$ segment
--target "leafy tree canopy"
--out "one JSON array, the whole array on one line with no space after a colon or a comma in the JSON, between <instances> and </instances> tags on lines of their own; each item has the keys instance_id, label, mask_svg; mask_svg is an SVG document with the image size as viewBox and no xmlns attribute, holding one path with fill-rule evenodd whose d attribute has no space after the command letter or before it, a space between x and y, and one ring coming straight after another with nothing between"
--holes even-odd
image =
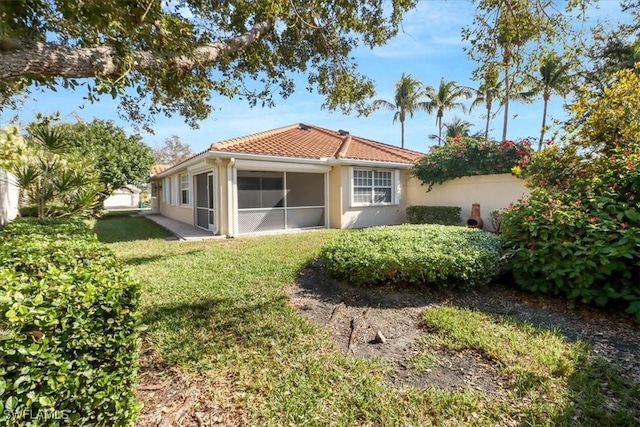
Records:
<instances>
[{"instance_id":1,"label":"leafy tree canopy","mask_svg":"<svg viewBox=\"0 0 640 427\"><path fill-rule=\"evenodd\" d=\"M215 106L212 93L245 99L251 104L272 104L274 91L287 98L295 89L292 73L308 73L308 89L314 88L326 98L325 107L347 112L355 108L364 108L363 100L374 93L372 82L358 73L350 51L360 44L372 47L381 45L396 34L403 14L415 6L417 0L321 0L311 2L304 0L246 2L241 0L177 0L173 1L87 0L0 1L0 106L9 104L33 85L51 88L85 86L88 100L94 100L104 93L120 98L123 114L134 121L148 124L155 113L181 114L192 127L208 116Z\"/></svg>"},{"instance_id":2,"label":"leafy tree canopy","mask_svg":"<svg viewBox=\"0 0 640 427\"><path fill-rule=\"evenodd\" d=\"M163 144L158 148L153 150L154 163L159 164L163 164L170 165L175 164L187 159L193 155L191 148L188 144L181 142L179 137L176 135L172 135L169 137L164 139Z\"/></svg>"},{"instance_id":3,"label":"leafy tree canopy","mask_svg":"<svg viewBox=\"0 0 640 427\"><path fill-rule=\"evenodd\" d=\"M139 135L129 136L122 127L118 126L112 121L95 119L90 122L62 123L54 125L54 129L60 131L70 148L84 158L87 166L94 168L98 171L102 187L100 193L100 200L106 198L115 190L128 184L138 186L148 181L153 159L151 148L144 144Z\"/></svg>"}]
</instances>

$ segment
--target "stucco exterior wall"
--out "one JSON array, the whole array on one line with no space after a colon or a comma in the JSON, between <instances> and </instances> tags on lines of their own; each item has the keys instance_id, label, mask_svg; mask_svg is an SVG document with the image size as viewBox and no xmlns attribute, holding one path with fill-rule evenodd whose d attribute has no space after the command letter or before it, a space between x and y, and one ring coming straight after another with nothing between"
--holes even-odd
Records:
<instances>
[{"instance_id":1,"label":"stucco exterior wall","mask_svg":"<svg viewBox=\"0 0 640 427\"><path fill-rule=\"evenodd\" d=\"M194 222L193 217L193 212L192 208L184 206L175 206L169 205L165 203L161 203L160 209L160 213L165 216L185 223L193 225Z\"/></svg>"},{"instance_id":2,"label":"stucco exterior wall","mask_svg":"<svg viewBox=\"0 0 640 427\"><path fill-rule=\"evenodd\" d=\"M401 170L399 174L399 182L394 182L399 188L399 204L395 205L377 206L352 206L351 199L351 179L350 172L351 168L347 167L342 167L339 172L341 188L340 201L341 206L340 215L340 226L331 228L359 228L380 225L394 225L403 223L406 218L406 209L409 198L407 193L409 176L409 171ZM330 190L333 192L337 190L333 184Z\"/></svg>"},{"instance_id":3,"label":"stucco exterior wall","mask_svg":"<svg viewBox=\"0 0 640 427\"><path fill-rule=\"evenodd\" d=\"M433 187L431 191L427 193L427 187L421 185L421 181L414 177L410 178L408 184L408 198L409 206L415 205L436 206L461 206L461 217L464 223L469 217L473 203L479 203L486 230L492 230L489 214L493 211L505 208L530 194L530 190L526 188L523 181L510 174L487 175L458 178Z\"/></svg>"},{"instance_id":4,"label":"stucco exterior wall","mask_svg":"<svg viewBox=\"0 0 640 427\"><path fill-rule=\"evenodd\" d=\"M1 169L0 170L0 224L4 224L9 221L17 217L19 212L19 199L20 191L18 187L15 183L15 177L11 174Z\"/></svg>"},{"instance_id":5,"label":"stucco exterior wall","mask_svg":"<svg viewBox=\"0 0 640 427\"><path fill-rule=\"evenodd\" d=\"M343 190L341 186L342 180L342 172L345 168L348 172L348 168L337 165L332 167L329 176L329 228L342 228L343 200Z\"/></svg>"}]
</instances>

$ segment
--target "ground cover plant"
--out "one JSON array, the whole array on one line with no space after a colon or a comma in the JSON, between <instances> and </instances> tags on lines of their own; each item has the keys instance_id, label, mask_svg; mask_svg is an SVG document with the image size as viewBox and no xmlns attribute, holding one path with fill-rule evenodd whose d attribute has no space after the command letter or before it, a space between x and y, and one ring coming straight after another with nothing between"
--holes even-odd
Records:
<instances>
[{"instance_id":1,"label":"ground cover plant","mask_svg":"<svg viewBox=\"0 0 640 427\"><path fill-rule=\"evenodd\" d=\"M139 235L125 239L122 230L137 229L136 218L124 217L96 221L100 235L143 282L142 309L146 325L143 382L152 391L138 390L147 399L137 426L150 426L191 402L181 425L215 424L280 426L285 425L441 425L462 426L561 425L568 419L571 424L613 426L626 419L638 423L638 384L618 375L616 369L602 360L589 358L588 346L569 342L551 332L504 318L446 308L424 313L423 324L425 339L417 342L413 362L428 370L427 361L438 362L438 354L429 358L435 347L446 345L454 351L473 348L491 355L504 373L505 392L498 395L471 389L449 390L433 386L396 388L387 381L393 365L383 359L363 359L344 356L327 332L303 319L288 301L287 290L299 280L308 267L319 255L322 247L345 233L337 230L196 242L171 242L159 237L147 239ZM547 388L549 392L540 404L531 399ZM531 353L520 352L518 361L512 354L520 344ZM502 347L510 348L504 356L497 355ZM312 309L306 304L301 311Z\"/></svg>"},{"instance_id":2,"label":"ground cover plant","mask_svg":"<svg viewBox=\"0 0 640 427\"><path fill-rule=\"evenodd\" d=\"M323 248L321 255L329 272L335 276L356 285L377 285L391 283L465 287L486 284L500 272L501 240L499 236L474 229L452 226L425 224L427 225L407 225L387 227L374 227L346 232Z\"/></svg>"},{"instance_id":3,"label":"ground cover plant","mask_svg":"<svg viewBox=\"0 0 640 427\"><path fill-rule=\"evenodd\" d=\"M139 284L118 262L111 251L98 241L84 222L65 219L30 219L10 222L0 235L0 420L8 425L41 426L80 425L128 425L134 418L139 408L134 394L139 344Z\"/></svg>"}]
</instances>

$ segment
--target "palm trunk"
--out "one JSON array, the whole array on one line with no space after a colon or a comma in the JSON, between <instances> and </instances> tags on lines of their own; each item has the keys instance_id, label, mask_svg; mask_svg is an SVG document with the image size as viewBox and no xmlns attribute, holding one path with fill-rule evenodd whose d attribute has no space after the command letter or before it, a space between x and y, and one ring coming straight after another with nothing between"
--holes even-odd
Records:
<instances>
[{"instance_id":1,"label":"palm trunk","mask_svg":"<svg viewBox=\"0 0 640 427\"><path fill-rule=\"evenodd\" d=\"M404 124L404 120L401 120L401 147L404 148L405 134Z\"/></svg>"},{"instance_id":2,"label":"palm trunk","mask_svg":"<svg viewBox=\"0 0 640 427\"><path fill-rule=\"evenodd\" d=\"M549 95L548 93L545 93L543 97L544 101L542 122L541 131L540 137L538 145L538 151L541 151L545 132L546 124L547 109L548 105Z\"/></svg>"},{"instance_id":3,"label":"palm trunk","mask_svg":"<svg viewBox=\"0 0 640 427\"><path fill-rule=\"evenodd\" d=\"M492 101L488 99L486 104L487 110L487 115L485 129L485 141L489 140L488 136L490 124L491 109L492 105Z\"/></svg>"},{"instance_id":4,"label":"palm trunk","mask_svg":"<svg viewBox=\"0 0 640 427\"><path fill-rule=\"evenodd\" d=\"M509 108L509 100L510 96L509 89L510 89L509 84L509 78L508 69L505 69L505 94L504 115L503 128L502 137L502 141L505 141L507 138L508 120Z\"/></svg>"},{"instance_id":5,"label":"palm trunk","mask_svg":"<svg viewBox=\"0 0 640 427\"><path fill-rule=\"evenodd\" d=\"M441 145L442 141L441 134L442 136L442 113L438 111L437 120L439 132L438 137L438 145Z\"/></svg>"},{"instance_id":6,"label":"palm trunk","mask_svg":"<svg viewBox=\"0 0 640 427\"><path fill-rule=\"evenodd\" d=\"M509 69L510 59L511 55L508 47L503 47L504 50L503 55L503 62L505 69L505 79L504 77L505 85L505 104L503 128L502 141L505 141L507 138L508 120L509 108L510 92Z\"/></svg>"}]
</instances>

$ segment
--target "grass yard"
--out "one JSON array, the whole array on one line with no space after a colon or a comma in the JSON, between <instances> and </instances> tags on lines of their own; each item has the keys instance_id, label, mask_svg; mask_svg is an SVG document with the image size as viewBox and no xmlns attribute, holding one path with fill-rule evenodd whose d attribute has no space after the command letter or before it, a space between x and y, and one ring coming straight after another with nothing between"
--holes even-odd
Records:
<instances>
[{"instance_id":1,"label":"grass yard","mask_svg":"<svg viewBox=\"0 0 640 427\"><path fill-rule=\"evenodd\" d=\"M474 351L494 361L508 388L502 394L490 394L475 390L448 391L434 387L397 389L389 386L386 380L389 367L385 361L347 358L338 350L329 333L303 319L288 303L285 288L294 283L299 272L318 255L323 245L341 232L334 230L197 242L165 241L166 231L145 218L115 217L98 220L93 228L143 282L142 310L148 329L145 335L145 353L160 370L159 378L176 371L198 386L201 400L195 411L213 411L220 420L236 424L275 426L293 425L346 426L356 425L425 426L429 425L510 426L588 425L609 426L639 426L640 386L625 380L602 359L590 359L587 345L569 341L553 331L540 330L504 317L497 317L452 306L433 307L423 314L425 337L415 343L418 353L412 363L424 370L438 363L438 351Z\"/></svg>"}]
</instances>

